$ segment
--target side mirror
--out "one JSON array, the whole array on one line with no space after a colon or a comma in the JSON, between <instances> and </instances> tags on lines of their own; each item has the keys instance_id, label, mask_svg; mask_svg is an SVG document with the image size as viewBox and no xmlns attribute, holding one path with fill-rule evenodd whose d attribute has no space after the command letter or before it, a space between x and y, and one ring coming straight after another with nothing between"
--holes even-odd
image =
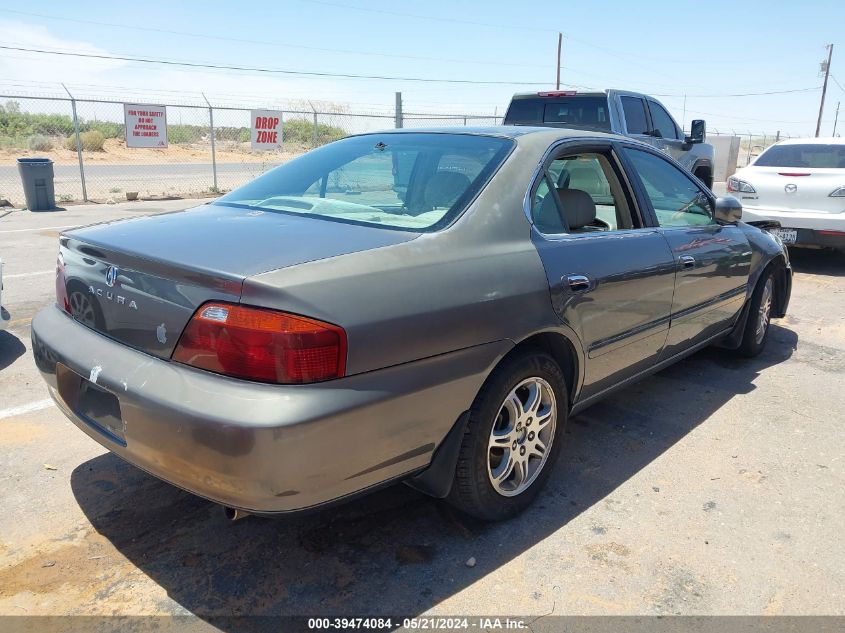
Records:
<instances>
[{"instance_id":1,"label":"side mirror","mask_svg":"<svg viewBox=\"0 0 845 633\"><path fill-rule=\"evenodd\" d=\"M721 222L734 224L742 219L742 205L740 201L732 196L728 195L723 197L718 197L715 202L715 219Z\"/></svg>"},{"instance_id":2,"label":"side mirror","mask_svg":"<svg viewBox=\"0 0 845 633\"><path fill-rule=\"evenodd\" d=\"M696 119L691 122L690 134L685 139L686 143L695 144L704 142L706 137L706 123L704 120Z\"/></svg>"}]
</instances>

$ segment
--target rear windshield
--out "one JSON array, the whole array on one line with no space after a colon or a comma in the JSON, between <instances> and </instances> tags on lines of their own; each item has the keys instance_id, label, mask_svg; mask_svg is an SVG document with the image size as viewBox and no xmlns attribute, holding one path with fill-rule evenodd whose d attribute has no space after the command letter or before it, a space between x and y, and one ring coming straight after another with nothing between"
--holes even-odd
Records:
<instances>
[{"instance_id":1,"label":"rear windshield","mask_svg":"<svg viewBox=\"0 0 845 633\"><path fill-rule=\"evenodd\" d=\"M761 154L754 163L755 166L774 167L819 168L845 168L845 145L825 144L785 144L772 146Z\"/></svg>"},{"instance_id":2,"label":"rear windshield","mask_svg":"<svg viewBox=\"0 0 845 633\"><path fill-rule=\"evenodd\" d=\"M541 98L519 98L512 101L505 117L504 124L540 125L551 124L562 126L603 130L610 130L610 124L607 98L603 96L573 96L569 97Z\"/></svg>"},{"instance_id":3,"label":"rear windshield","mask_svg":"<svg viewBox=\"0 0 845 633\"><path fill-rule=\"evenodd\" d=\"M399 230L430 231L444 227L462 212L505 159L514 143L511 139L463 134L412 133L394 134L387 133L350 137L317 149L272 170L253 181L225 195L212 203L266 211L296 214L338 221L371 225Z\"/></svg>"}]
</instances>

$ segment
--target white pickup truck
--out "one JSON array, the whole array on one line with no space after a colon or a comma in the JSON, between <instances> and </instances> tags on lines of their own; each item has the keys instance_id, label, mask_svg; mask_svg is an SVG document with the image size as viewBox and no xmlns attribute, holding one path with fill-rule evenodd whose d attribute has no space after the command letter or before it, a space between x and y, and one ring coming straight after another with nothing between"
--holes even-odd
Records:
<instances>
[{"instance_id":1,"label":"white pickup truck","mask_svg":"<svg viewBox=\"0 0 845 633\"><path fill-rule=\"evenodd\" d=\"M702 120L692 120L691 133L687 136L662 104L651 96L628 91L610 89L603 92L582 93L575 91L549 91L514 95L503 121L504 125L526 125L588 129L628 136L650 144L666 152L711 189L713 181L714 147L706 142L706 123Z\"/></svg>"}]
</instances>

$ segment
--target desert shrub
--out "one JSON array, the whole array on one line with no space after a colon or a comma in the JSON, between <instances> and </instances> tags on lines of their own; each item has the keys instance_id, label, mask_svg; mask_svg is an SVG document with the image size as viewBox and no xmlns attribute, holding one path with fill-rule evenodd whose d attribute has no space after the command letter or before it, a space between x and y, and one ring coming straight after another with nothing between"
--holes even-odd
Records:
<instances>
[{"instance_id":1,"label":"desert shrub","mask_svg":"<svg viewBox=\"0 0 845 633\"><path fill-rule=\"evenodd\" d=\"M313 122L306 119L291 118L285 121L283 127L283 138L285 142L290 142L305 145L313 145L314 135L314 127ZM347 133L341 128L318 123L317 128L317 143L320 145L345 137Z\"/></svg>"},{"instance_id":2,"label":"desert shrub","mask_svg":"<svg viewBox=\"0 0 845 633\"><path fill-rule=\"evenodd\" d=\"M119 123L103 121L89 121L80 124L80 132L93 131L99 131L106 138L124 138L124 125Z\"/></svg>"},{"instance_id":3,"label":"desert shrub","mask_svg":"<svg viewBox=\"0 0 845 633\"><path fill-rule=\"evenodd\" d=\"M52 136L57 135L66 135L72 133L74 129L72 118L66 115L54 114L42 114L21 112L19 104L14 101L8 101L0 106L0 138L28 137L36 135Z\"/></svg>"},{"instance_id":4,"label":"desert shrub","mask_svg":"<svg viewBox=\"0 0 845 633\"><path fill-rule=\"evenodd\" d=\"M83 150L88 151L103 151L105 139L103 133L97 130L93 130L80 133L80 142ZM65 141L65 148L74 151L76 150L76 139L74 135L70 135Z\"/></svg>"},{"instance_id":5,"label":"desert shrub","mask_svg":"<svg viewBox=\"0 0 845 633\"><path fill-rule=\"evenodd\" d=\"M196 142L202 138L204 129L198 126L182 125L167 125L168 142L176 144L184 144Z\"/></svg>"},{"instance_id":6,"label":"desert shrub","mask_svg":"<svg viewBox=\"0 0 845 633\"><path fill-rule=\"evenodd\" d=\"M27 144L29 148L34 151L48 151L54 149L54 144L52 139L43 135L36 135L29 138Z\"/></svg>"}]
</instances>

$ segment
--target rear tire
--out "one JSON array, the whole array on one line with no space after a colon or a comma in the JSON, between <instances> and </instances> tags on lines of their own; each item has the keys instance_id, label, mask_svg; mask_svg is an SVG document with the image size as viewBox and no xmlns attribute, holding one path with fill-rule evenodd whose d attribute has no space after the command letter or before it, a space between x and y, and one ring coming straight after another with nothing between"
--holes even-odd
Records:
<instances>
[{"instance_id":1,"label":"rear tire","mask_svg":"<svg viewBox=\"0 0 845 633\"><path fill-rule=\"evenodd\" d=\"M568 403L565 377L556 362L546 353L534 348L517 352L497 367L488 378L471 407L461 446L453 484L447 501L464 512L484 520L496 521L513 517L531 504L548 478L559 452L568 415Z\"/></svg>"},{"instance_id":2,"label":"rear tire","mask_svg":"<svg viewBox=\"0 0 845 633\"><path fill-rule=\"evenodd\" d=\"M747 357L757 356L765 347L769 333L772 309L774 304L776 288L774 277L771 270L766 270L760 277L750 300L749 313L746 321L742 339L737 351Z\"/></svg>"}]
</instances>

